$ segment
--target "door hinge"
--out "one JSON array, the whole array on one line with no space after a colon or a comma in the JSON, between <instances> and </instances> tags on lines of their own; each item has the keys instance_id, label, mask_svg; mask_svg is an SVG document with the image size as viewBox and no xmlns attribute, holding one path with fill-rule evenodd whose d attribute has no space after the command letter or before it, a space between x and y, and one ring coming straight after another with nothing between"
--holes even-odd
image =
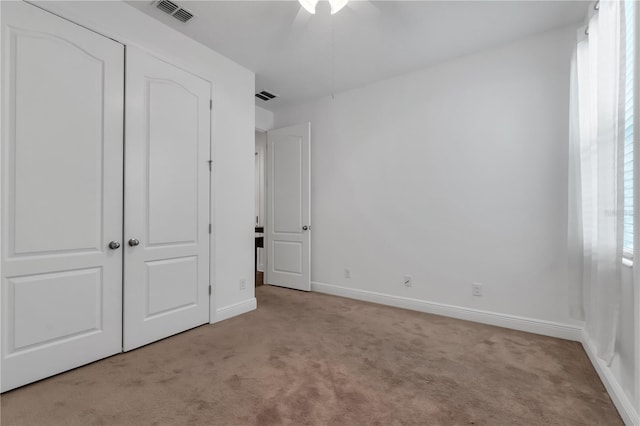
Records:
<instances>
[{"instance_id":1,"label":"door hinge","mask_svg":"<svg viewBox=\"0 0 640 426\"><path fill-rule=\"evenodd\" d=\"M212 287L210 284L208 290L209 291L209 295L211 295L212 291Z\"/></svg>"},{"instance_id":2,"label":"door hinge","mask_svg":"<svg viewBox=\"0 0 640 426\"><path fill-rule=\"evenodd\" d=\"M212 160L208 160L209 168L210 171L212 171Z\"/></svg>"},{"instance_id":3,"label":"door hinge","mask_svg":"<svg viewBox=\"0 0 640 426\"><path fill-rule=\"evenodd\" d=\"M212 110L212 99L210 99L210 110Z\"/></svg>"},{"instance_id":4,"label":"door hinge","mask_svg":"<svg viewBox=\"0 0 640 426\"><path fill-rule=\"evenodd\" d=\"M212 232L212 224L209 224L208 231L210 235Z\"/></svg>"}]
</instances>

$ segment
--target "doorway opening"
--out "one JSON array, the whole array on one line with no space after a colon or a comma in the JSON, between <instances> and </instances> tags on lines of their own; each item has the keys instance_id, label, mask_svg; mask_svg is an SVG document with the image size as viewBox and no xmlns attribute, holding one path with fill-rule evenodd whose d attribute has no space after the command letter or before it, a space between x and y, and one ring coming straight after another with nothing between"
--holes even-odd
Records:
<instances>
[{"instance_id":1,"label":"doorway opening","mask_svg":"<svg viewBox=\"0 0 640 426\"><path fill-rule=\"evenodd\" d=\"M254 260L255 286L257 287L264 284L264 274L266 262L266 252L264 247L265 233L266 187L265 188L266 177L265 171L266 163L266 155L267 133L256 129L255 134L255 237Z\"/></svg>"}]
</instances>

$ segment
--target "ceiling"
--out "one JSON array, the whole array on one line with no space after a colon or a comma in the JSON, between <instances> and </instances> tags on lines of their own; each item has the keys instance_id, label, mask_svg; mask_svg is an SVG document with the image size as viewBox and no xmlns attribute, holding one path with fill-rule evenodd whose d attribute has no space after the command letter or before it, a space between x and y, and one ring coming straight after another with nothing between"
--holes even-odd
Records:
<instances>
[{"instance_id":1,"label":"ceiling","mask_svg":"<svg viewBox=\"0 0 640 426\"><path fill-rule=\"evenodd\" d=\"M297 1L173 1L196 15L187 23L183 23L157 9L152 1L127 1L127 3L215 50L256 73L256 91L267 90L280 96L276 99L266 102L256 99L256 105L270 109L340 92L524 37L583 21L587 11L587 3L580 1L352 1L342 10L331 17L327 1L320 1L314 16L303 10Z\"/></svg>"}]
</instances>

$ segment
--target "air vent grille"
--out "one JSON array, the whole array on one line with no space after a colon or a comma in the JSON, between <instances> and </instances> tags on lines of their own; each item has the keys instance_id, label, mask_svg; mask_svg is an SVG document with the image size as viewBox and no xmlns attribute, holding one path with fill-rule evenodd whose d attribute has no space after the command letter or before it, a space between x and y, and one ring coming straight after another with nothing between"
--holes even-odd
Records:
<instances>
[{"instance_id":1,"label":"air vent grille","mask_svg":"<svg viewBox=\"0 0 640 426\"><path fill-rule=\"evenodd\" d=\"M188 21L195 16L189 11L185 9L180 7L172 1L166 0L160 0L156 2L156 7L166 13L172 16L178 20L184 23Z\"/></svg>"},{"instance_id":2,"label":"air vent grille","mask_svg":"<svg viewBox=\"0 0 640 426\"><path fill-rule=\"evenodd\" d=\"M192 18L193 14L190 12L186 10L181 8L173 14L174 17L182 22L186 22Z\"/></svg>"},{"instance_id":3,"label":"air vent grille","mask_svg":"<svg viewBox=\"0 0 640 426\"><path fill-rule=\"evenodd\" d=\"M174 3L170 1L166 0L162 0L157 3L157 8L169 14L171 14L177 10L178 6Z\"/></svg>"},{"instance_id":4,"label":"air vent grille","mask_svg":"<svg viewBox=\"0 0 640 426\"><path fill-rule=\"evenodd\" d=\"M263 91L256 93L255 96L260 99L266 102L267 101L277 98L277 95L271 93L263 90Z\"/></svg>"}]
</instances>

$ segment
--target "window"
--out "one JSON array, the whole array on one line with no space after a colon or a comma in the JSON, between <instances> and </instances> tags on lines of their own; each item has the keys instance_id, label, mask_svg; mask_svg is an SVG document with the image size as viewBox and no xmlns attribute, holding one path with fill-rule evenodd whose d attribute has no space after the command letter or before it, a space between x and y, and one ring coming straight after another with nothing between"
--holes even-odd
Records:
<instances>
[{"instance_id":1,"label":"window","mask_svg":"<svg viewBox=\"0 0 640 426\"><path fill-rule=\"evenodd\" d=\"M634 222L634 102L635 46L635 34L636 30L635 23L635 0L626 0L624 4L625 14L625 48L624 101L624 162L623 175L624 205L623 250L625 258L629 259L633 258Z\"/></svg>"}]
</instances>

